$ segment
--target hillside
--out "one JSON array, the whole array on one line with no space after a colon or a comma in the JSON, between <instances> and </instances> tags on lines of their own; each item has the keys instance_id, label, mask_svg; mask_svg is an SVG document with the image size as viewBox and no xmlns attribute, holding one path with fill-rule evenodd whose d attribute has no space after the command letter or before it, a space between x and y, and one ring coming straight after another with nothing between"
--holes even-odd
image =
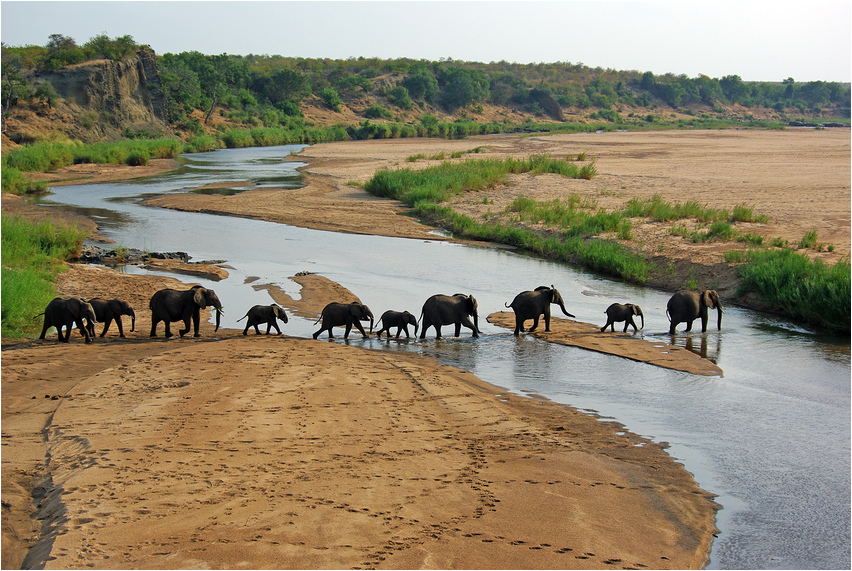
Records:
<instances>
[{"instance_id":1,"label":"hillside","mask_svg":"<svg viewBox=\"0 0 852 571\"><path fill-rule=\"evenodd\" d=\"M495 125L492 131L534 130L543 125L587 124L590 128L641 128L715 126L708 122L768 122L785 125L792 121L820 123L838 121L849 125L850 85L825 82L796 83L791 77L776 83L745 82L736 76L692 78L586 67L581 64L528 64L364 59L331 60L259 56L208 56L195 52L157 56L147 47L135 45L129 37L112 40L101 35L79 48L71 38L54 35L45 48L3 46L3 153L19 143L71 140L86 143L177 135L186 140L206 134L221 140L223 132L261 127L299 129L384 123L394 125L397 134L403 126L416 127L429 121L441 123L466 122ZM370 137L369 131L354 136Z\"/></svg>"}]
</instances>

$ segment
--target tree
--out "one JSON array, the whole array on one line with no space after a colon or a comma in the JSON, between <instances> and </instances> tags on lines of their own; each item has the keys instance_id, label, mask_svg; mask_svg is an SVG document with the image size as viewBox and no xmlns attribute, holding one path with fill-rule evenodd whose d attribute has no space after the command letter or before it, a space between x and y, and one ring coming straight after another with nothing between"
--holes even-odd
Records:
<instances>
[{"instance_id":1,"label":"tree","mask_svg":"<svg viewBox=\"0 0 852 571\"><path fill-rule=\"evenodd\" d=\"M445 74L441 97L442 104L449 109L454 109L464 107L471 103L484 101L489 95L488 80L481 71L457 67L450 67Z\"/></svg>"},{"instance_id":2,"label":"tree","mask_svg":"<svg viewBox=\"0 0 852 571\"><path fill-rule=\"evenodd\" d=\"M433 74L430 70L426 62L417 62L412 64L409 70L409 75L403 83L409 94L414 100L421 100L432 103L439 94L439 87L438 82Z\"/></svg>"}]
</instances>

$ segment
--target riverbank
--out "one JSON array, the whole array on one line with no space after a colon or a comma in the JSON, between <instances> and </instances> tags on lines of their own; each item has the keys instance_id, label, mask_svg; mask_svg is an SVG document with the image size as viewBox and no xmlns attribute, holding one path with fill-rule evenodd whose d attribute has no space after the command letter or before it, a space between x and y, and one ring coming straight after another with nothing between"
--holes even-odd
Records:
<instances>
[{"instance_id":1,"label":"riverbank","mask_svg":"<svg viewBox=\"0 0 852 571\"><path fill-rule=\"evenodd\" d=\"M244 335L238 330L219 330L204 320L201 339L149 340L147 300L158 288L181 286L171 278L122 274L102 267L74 265L58 279L63 295L116 295L137 308L137 330L121 340L113 334L86 346L76 334L69 345L57 343L54 338L3 344L3 568L27 566L113 568L260 567L335 568L599 568L604 567L699 568L706 562L713 536L716 505L661 445L622 430L621 426L536 397L518 397L486 384L469 373L412 355L365 350L320 340ZM298 312L316 315L327 302L341 295L340 285L317 276L303 277Z\"/></svg>"},{"instance_id":2,"label":"riverbank","mask_svg":"<svg viewBox=\"0 0 852 571\"><path fill-rule=\"evenodd\" d=\"M310 567L520 567L599 568L604 566L699 567L705 562L712 536L714 506L686 472L658 446L620 432L620 427L536 398L516 399L493 387L475 392L476 381L465 372L320 341L242 336L233 330L215 334L205 322L202 340L149 341L145 314L139 311L140 329L124 342L111 337L87 347L77 340L68 347L49 341L3 345L4 523L15 508L25 525L30 491L41 483L35 475L52 474L40 509L46 523L61 523L62 536L46 535L51 566L140 567L222 566L263 565ZM480 146L483 141L427 141L360 142L309 147L308 189L319 179L327 184L314 202L288 191L250 191L228 205L252 216L257 205L296 202L307 213L321 207L324 220L350 213L348 225L395 221L420 231L428 230L405 216L401 205L376 222L377 199L358 194L359 162L408 166L407 156ZM146 283L115 273L85 274L99 269L76 266L59 280L62 294L125 296L138 310L167 280ZM558 191L563 181L535 176L524 184ZM543 144L537 138L515 139L520 146L531 152ZM263 216L273 216L284 206L272 205ZM609 198L610 188L599 187L596 194ZM167 524L150 530L152 517ZM396 159L374 158L381 153L395 153ZM36 565L48 553L35 550ZM53 463L43 468L47 450ZM317 304L332 300L320 293Z\"/></svg>"},{"instance_id":3,"label":"riverbank","mask_svg":"<svg viewBox=\"0 0 852 571\"><path fill-rule=\"evenodd\" d=\"M830 264L849 257L852 248L850 194L850 143L848 130L790 129L783 131L735 130L709 131L613 132L539 136L497 135L471 137L461 140L425 139L372 140L311 145L290 159L309 163L303 169L307 186L297 190L251 190L235 195L171 194L150 199L147 204L189 211L202 211L251 217L303 227L355 233L438 239L429 228L406 216L410 208L397 201L377 199L359 188L380 168L421 168L450 159L518 157L541 153L557 157L576 157L582 153L596 164L598 175L591 180L565 179L557 175L512 175L509 185L458 197L450 206L477 221L510 219L506 209L518 195L542 202L578 195L585 202L610 211L623 208L630 199L648 200L657 195L669 203L696 202L705 207L730 210L742 204L769 218L767 223L736 223L736 231L762 236L767 244L775 238L796 246L808 232L816 232L818 247L800 250ZM716 289L723 299L762 309L766 308L755 296L738 297L739 280L732 265L723 260L724 252L747 247L740 241L695 242L670 232L673 223L633 218L632 239L618 242L646 256L654 269L646 285L671 292L694 285L701 289ZM696 221L676 221L691 231L698 227ZM448 159L455 152L462 157Z\"/></svg>"}]
</instances>

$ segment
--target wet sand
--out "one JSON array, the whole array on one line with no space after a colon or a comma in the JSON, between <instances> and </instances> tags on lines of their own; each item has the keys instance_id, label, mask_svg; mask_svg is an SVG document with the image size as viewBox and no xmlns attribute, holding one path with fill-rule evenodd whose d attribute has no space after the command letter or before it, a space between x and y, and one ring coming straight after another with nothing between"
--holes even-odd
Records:
<instances>
[{"instance_id":1,"label":"wet sand","mask_svg":"<svg viewBox=\"0 0 852 571\"><path fill-rule=\"evenodd\" d=\"M2 353L3 413L3 566L56 568L574 568L699 568L706 562L713 536L716 505L662 446L621 430L621 426L540 398L515 396L482 382L471 374L415 355L366 350L334 342L219 330L204 321L201 339L150 339L147 301L156 289L178 285L169 278L129 275L102 268L76 265L60 276L59 289L66 295L117 295L137 308L137 330L120 340L114 326L108 336L87 346L76 333L68 345L49 339L4 344ZM321 276L302 276L302 297L291 311L317 315L328 300L347 293L339 285Z\"/></svg>"}]
</instances>

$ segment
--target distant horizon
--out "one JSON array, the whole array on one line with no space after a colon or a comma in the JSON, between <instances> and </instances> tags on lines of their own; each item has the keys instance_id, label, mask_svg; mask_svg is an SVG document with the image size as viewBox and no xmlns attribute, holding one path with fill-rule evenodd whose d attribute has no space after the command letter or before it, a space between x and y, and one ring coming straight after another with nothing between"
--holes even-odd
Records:
<instances>
[{"instance_id":1,"label":"distant horizon","mask_svg":"<svg viewBox=\"0 0 852 571\"><path fill-rule=\"evenodd\" d=\"M3 0L0 4L0 40L10 46L45 45L52 33L71 37L81 45L96 35L131 36L137 43L150 45L157 55L195 51L208 55L267 55L297 58L345 60L353 58L408 59L435 61L446 59L479 63L506 62L524 64L567 62L605 69L716 78L733 75L750 82L780 82L791 76L798 84L813 81L852 83L852 3L845 0L816 0L807 4L807 25L776 2L762 0L718 1L711 6L703 2L650 0L477 1L207 1L79 1Z\"/></svg>"}]
</instances>

